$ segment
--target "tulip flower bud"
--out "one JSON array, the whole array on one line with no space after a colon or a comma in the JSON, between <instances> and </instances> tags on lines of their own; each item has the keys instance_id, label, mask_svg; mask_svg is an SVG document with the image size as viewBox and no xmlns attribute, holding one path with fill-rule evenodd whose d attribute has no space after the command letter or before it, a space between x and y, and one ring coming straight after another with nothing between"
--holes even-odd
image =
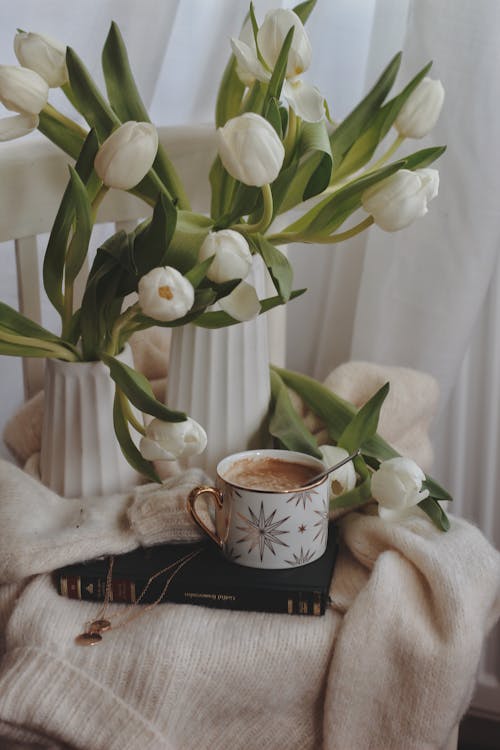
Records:
<instances>
[{"instance_id":1,"label":"tulip flower bud","mask_svg":"<svg viewBox=\"0 0 500 750\"><path fill-rule=\"evenodd\" d=\"M413 171L402 169L396 173L367 189L361 196L361 201L364 209L373 216L375 223L386 231L393 232L408 226L413 220L427 213L427 203L437 195L439 183L439 172L434 169L421 169Z\"/></svg>"},{"instance_id":2,"label":"tulip flower bud","mask_svg":"<svg viewBox=\"0 0 500 750\"><path fill-rule=\"evenodd\" d=\"M139 305L144 315L160 321L169 321L176 320L187 314L194 302L194 289L191 283L176 269L172 267L159 267L151 270L139 280L138 289Z\"/></svg>"},{"instance_id":3,"label":"tulip flower bud","mask_svg":"<svg viewBox=\"0 0 500 750\"><path fill-rule=\"evenodd\" d=\"M39 119L38 115L23 115L19 114L17 115L0 119L0 142L7 141L22 137L38 127Z\"/></svg>"},{"instance_id":4,"label":"tulip flower bud","mask_svg":"<svg viewBox=\"0 0 500 750\"><path fill-rule=\"evenodd\" d=\"M217 131L218 139L218 152L224 166L231 176L247 185L262 187L263 185L271 183L276 179L281 169L285 154L283 145L273 127L260 115L250 112L228 120L224 126Z\"/></svg>"},{"instance_id":5,"label":"tulip flower bud","mask_svg":"<svg viewBox=\"0 0 500 750\"><path fill-rule=\"evenodd\" d=\"M213 260L207 272L207 278L216 283L222 283L235 279L242 279L246 277L252 265L252 256L246 239L239 233L230 229L214 232L210 232L206 237L199 251L199 260L204 261L213 256Z\"/></svg>"},{"instance_id":6,"label":"tulip flower bud","mask_svg":"<svg viewBox=\"0 0 500 750\"><path fill-rule=\"evenodd\" d=\"M309 68L312 54L311 45L301 20L292 10L282 9L276 9L267 13L264 21L257 34L257 42L262 55L269 67L273 69L276 63L286 36L291 27L295 27L288 58L286 74L286 78L294 78Z\"/></svg>"},{"instance_id":7,"label":"tulip flower bud","mask_svg":"<svg viewBox=\"0 0 500 750\"><path fill-rule=\"evenodd\" d=\"M352 461L350 461L330 474L329 480L330 484L330 493L331 497L337 497L356 487L356 473ZM344 449L337 446L325 445L321 445L320 450L326 468L333 466L349 456L348 452Z\"/></svg>"},{"instance_id":8,"label":"tulip flower bud","mask_svg":"<svg viewBox=\"0 0 500 750\"><path fill-rule=\"evenodd\" d=\"M407 514L410 509L429 496L429 491L422 488L422 484L425 479L425 474L413 460L405 457L395 457L381 463L379 469L372 474L371 481L371 492L373 497L379 504L379 515L384 518L397 520Z\"/></svg>"},{"instance_id":9,"label":"tulip flower bud","mask_svg":"<svg viewBox=\"0 0 500 750\"><path fill-rule=\"evenodd\" d=\"M18 32L14 40L14 50L17 58L21 65L38 73L48 83L49 87L59 87L68 82L68 73L66 65L66 46L47 36L35 33Z\"/></svg>"},{"instance_id":10,"label":"tulip flower bud","mask_svg":"<svg viewBox=\"0 0 500 750\"><path fill-rule=\"evenodd\" d=\"M219 300L219 304L222 310L235 319L241 322L253 319L259 314L261 307L257 294L254 287L246 282L241 281L230 294Z\"/></svg>"},{"instance_id":11,"label":"tulip flower bud","mask_svg":"<svg viewBox=\"0 0 500 750\"><path fill-rule=\"evenodd\" d=\"M45 107L48 97L48 86L46 81L37 73L27 68L4 65L0 65L0 100L6 108L24 115L37 115Z\"/></svg>"},{"instance_id":12,"label":"tulip flower bud","mask_svg":"<svg viewBox=\"0 0 500 750\"><path fill-rule=\"evenodd\" d=\"M94 167L96 172L106 186L125 190L129 190L140 182L152 167L158 148L158 134L156 128L150 123L144 122L128 121L117 128L102 144L95 158Z\"/></svg>"},{"instance_id":13,"label":"tulip flower bud","mask_svg":"<svg viewBox=\"0 0 500 750\"><path fill-rule=\"evenodd\" d=\"M207 443L207 435L202 426L194 420L188 417L184 422L165 422L154 418L145 429L145 436L141 438L139 448L142 455L146 460L174 460L202 453Z\"/></svg>"},{"instance_id":14,"label":"tulip flower bud","mask_svg":"<svg viewBox=\"0 0 500 750\"><path fill-rule=\"evenodd\" d=\"M421 138L428 134L437 122L443 103L445 94L444 89L440 81L425 77L415 88L402 107L395 121L394 125L400 136L412 138Z\"/></svg>"}]
</instances>

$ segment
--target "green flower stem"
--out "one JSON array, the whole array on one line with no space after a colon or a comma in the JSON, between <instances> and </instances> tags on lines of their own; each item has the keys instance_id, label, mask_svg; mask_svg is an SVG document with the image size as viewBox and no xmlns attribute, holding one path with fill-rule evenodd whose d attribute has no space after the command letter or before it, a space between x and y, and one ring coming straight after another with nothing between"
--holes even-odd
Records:
<instances>
[{"instance_id":1,"label":"green flower stem","mask_svg":"<svg viewBox=\"0 0 500 750\"><path fill-rule=\"evenodd\" d=\"M340 233L326 236L322 235L314 235L289 232L284 232L273 235L267 237L268 241L275 245L285 244L295 242L299 242L313 244L333 244L342 242L351 238L362 232L374 223L373 216L369 216L361 222L350 229Z\"/></svg>"},{"instance_id":2,"label":"green flower stem","mask_svg":"<svg viewBox=\"0 0 500 750\"><path fill-rule=\"evenodd\" d=\"M139 302L137 302L122 313L115 322L111 331L110 341L108 346L106 349L106 353L112 356L116 355L118 353L120 346L120 337L128 323L129 324L140 310Z\"/></svg>"},{"instance_id":3,"label":"green flower stem","mask_svg":"<svg viewBox=\"0 0 500 750\"><path fill-rule=\"evenodd\" d=\"M123 414L127 420L136 431L143 436L146 434L145 429L136 418L131 408L130 403L124 394L120 391L120 396L119 396Z\"/></svg>"},{"instance_id":4,"label":"green flower stem","mask_svg":"<svg viewBox=\"0 0 500 750\"><path fill-rule=\"evenodd\" d=\"M64 115L50 104L46 104L42 111L51 117L59 122L67 128L75 132L84 139L86 138L88 134L86 130L69 118Z\"/></svg>"},{"instance_id":5,"label":"green flower stem","mask_svg":"<svg viewBox=\"0 0 500 750\"><path fill-rule=\"evenodd\" d=\"M68 82L64 84L60 87L66 97L72 105L78 112L80 111L70 83Z\"/></svg>"},{"instance_id":6,"label":"green flower stem","mask_svg":"<svg viewBox=\"0 0 500 750\"><path fill-rule=\"evenodd\" d=\"M286 136L284 142L285 153L284 166L288 166L291 160L293 153L295 147L300 120L296 115L295 111L290 106L288 113L288 124Z\"/></svg>"},{"instance_id":7,"label":"green flower stem","mask_svg":"<svg viewBox=\"0 0 500 750\"><path fill-rule=\"evenodd\" d=\"M109 189L106 185L102 184L97 193L92 201L92 217L93 223L95 223L97 215L98 210L103 199L109 190Z\"/></svg>"},{"instance_id":8,"label":"green flower stem","mask_svg":"<svg viewBox=\"0 0 500 750\"><path fill-rule=\"evenodd\" d=\"M79 358L75 351L71 351L64 346L53 342L43 340L33 337L23 336L3 330L0 333L0 340L5 342L14 344L20 346L26 346L38 349L46 354L47 357L55 358L71 362L79 361Z\"/></svg>"},{"instance_id":9,"label":"green flower stem","mask_svg":"<svg viewBox=\"0 0 500 750\"><path fill-rule=\"evenodd\" d=\"M374 163L370 167L370 168L366 174L370 173L382 167L395 152L405 140L405 136L398 135L392 144L384 154Z\"/></svg>"},{"instance_id":10,"label":"green flower stem","mask_svg":"<svg viewBox=\"0 0 500 750\"><path fill-rule=\"evenodd\" d=\"M243 234L254 233L262 233L267 229L273 218L273 203L272 192L269 184L262 185L263 209L262 216L258 222L254 224L236 224L230 227L230 228Z\"/></svg>"}]
</instances>

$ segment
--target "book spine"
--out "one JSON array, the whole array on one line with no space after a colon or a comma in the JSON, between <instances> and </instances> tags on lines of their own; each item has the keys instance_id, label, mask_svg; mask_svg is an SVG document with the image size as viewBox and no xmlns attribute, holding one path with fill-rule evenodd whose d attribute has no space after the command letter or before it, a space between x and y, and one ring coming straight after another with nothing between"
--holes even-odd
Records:
<instances>
[{"instance_id":1,"label":"book spine","mask_svg":"<svg viewBox=\"0 0 500 750\"><path fill-rule=\"evenodd\" d=\"M245 591L223 590L225 591L187 589L174 586L173 582L162 601L198 605L215 608L245 611L254 611L320 616L325 613L326 595L320 591L297 591L275 590ZM56 582L59 594L74 599L99 602L105 600L106 578L94 576L58 575ZM150 604L158 598L160 591L155 587L150 587L143 593L146 583L142 581L133 581L126 579L113 579L110 592L110 603L135 603L141 597L140 604Z\"/></svg>"}]
</instances>

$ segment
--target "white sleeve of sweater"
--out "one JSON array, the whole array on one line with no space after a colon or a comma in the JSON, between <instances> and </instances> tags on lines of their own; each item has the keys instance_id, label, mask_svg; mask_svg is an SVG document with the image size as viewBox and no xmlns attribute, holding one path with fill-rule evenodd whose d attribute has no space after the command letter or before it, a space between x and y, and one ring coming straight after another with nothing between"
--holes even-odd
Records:
<instances>
[{"instance_id":1,"label":"white sleeve of sweater","mask_svg":"<svg viewBox=\"0 0 500 750\"><path fill-rule=\"evenodd\" d=\"M138 547L170 542L198 541L203 536L186 511L186 497L194 486L210 483L210 479L199 469L192 469L159 485L151 484L139 486L126 493L94 498L63 498L42 485L37 479L8 462L0 461L0 583L13 582L34 574L51 571L61 566L107 554L120 554Z\"/></svg>"}]
</instances>

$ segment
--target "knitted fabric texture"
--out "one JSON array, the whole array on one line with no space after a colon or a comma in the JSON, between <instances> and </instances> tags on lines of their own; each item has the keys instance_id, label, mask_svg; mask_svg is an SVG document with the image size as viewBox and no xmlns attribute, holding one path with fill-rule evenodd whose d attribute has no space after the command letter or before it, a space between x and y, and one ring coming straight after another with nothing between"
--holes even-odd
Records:
<instances>
[{"instance_id":1,"label":"knitted fabric texture","mask_svg":"<svg viewBox=\"0 0 500 750\"><path fill-rule=\"evenodd\" d=\"M0 747L9 750L36 748L94 750L319 750L427 750L442 748L470 700L484 637L500 614L500 556L474 526L452 517L450 532L442 534L419 512L396 525L383 522L370 507L340 519L342 543L331 588L332 605L323 618L223 611L185 605L163 604L108 634L97 648L75 647L73 638L98 614L98 605L58 597L49 574L12 581L85 556L124 551L135 546L198 536L182 506L190 482L198 483L199 476L175 478L160 486L145 485L128 494L84 501L83 523L76 529L82 502L62 500L12 465L0 464L0 565L3 584L0 588ZM405 452L422 464L430 456L426 431L430 412L435 408L436 390L434 382L409 371L352 363L336 376L346 390L370 380L371 388L364 401L388 379L399 398L385 401L385 434L410 435L415 450ZM108 614L118 621L131 609L111 604ZM323 425L299 403L319 436ZM359 405L357 391L350 399Z\"/></svg>"}]
</instances>

